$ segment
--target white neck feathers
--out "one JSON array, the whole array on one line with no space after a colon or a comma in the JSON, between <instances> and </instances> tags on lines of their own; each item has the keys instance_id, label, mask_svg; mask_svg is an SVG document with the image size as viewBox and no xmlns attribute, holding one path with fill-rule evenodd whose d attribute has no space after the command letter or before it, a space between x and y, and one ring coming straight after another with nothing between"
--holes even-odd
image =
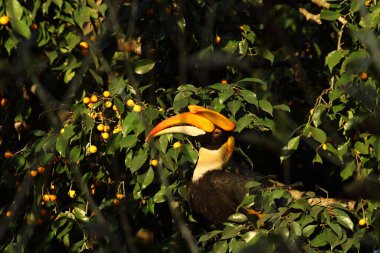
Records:
<instances>
[{"instance_id":1,"label":"white neck feathers","mask_svg":"<svg viewBox=\"0 0 380 253\"><path fill-rule=\"evenodd\" d=\"M194 182L200 179L206 172L214 170L221 170L226 162L224 154L220 149L216 150L211 150L204 148L201 147L199 151L199 158L195 169L193 173L192 181Z\"/></svg>"}]
</instances>

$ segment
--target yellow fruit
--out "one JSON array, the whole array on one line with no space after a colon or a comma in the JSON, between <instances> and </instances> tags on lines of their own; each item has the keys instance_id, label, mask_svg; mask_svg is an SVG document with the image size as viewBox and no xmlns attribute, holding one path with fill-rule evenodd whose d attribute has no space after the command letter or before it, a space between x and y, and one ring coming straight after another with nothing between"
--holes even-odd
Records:
<instances>
[{"instance_id":1,"label":"yellow fruit","mask_svg":"<svg viewBox=\"0 0 380 253\"><path fill-rule=\"evenodd\" d=\"M105 132L109 132L110 128L110 126L106 125L105 124L103 132L104 131Z\"/></svg>"},{"instance_id":2,"label":"yellow fruit","mask_svg":"<svg viewBox=\"0 0 380 253\"><path fill-rule=\"evenodd\" d=\"M117 194L116 195L116 196L119 200L124 198L124 195L120 193L119 193Z\"/></svg>"},{"instance_id":3,"label":"yellow fruit","mask_svg":"<svg viewBox=\"0 0 380 253\"><path fill-rule=\"evenodd\" d=\"M322 146L322 148L323 150L327 150L327 145L324 143Z\"/></svg>"},{"instance_id":4,"label":"yellow fruit","mask_svg":"<svg viewBox=\"0 0 380 253\"><path fill-rule=\"evenodd\" d=\"M111 106L113 105L111 101L106 101L105 106L107 108L113 107Z\"/></svg>"},{"instance_id":5,"label":"yellow fruit","mask_svg":"<svg viewBox=\"0 0 380 253\"><path fill-rule=\"evenodd\" d=\"M8 24L10 20L8 16L4 15L5 16L0 17L0 25L7 25Z\"/></svg>"},{"instance_id":6,"label":"yellow fruit","mask_svg":"<svg viewBox=\"0 0 380 253\"><path fill-rule=\"evenodd\" d=\"M104 97L107 98L111 96L111 93L108 91L104 91L103 94Z\"/></svg>"},{"instance_id":7,"label":"yellow fruit","mask_svg":"<svg viewBox=\"0 0 380 253\"><path fill-rule=\"evenodd\" d=\"M311 108L309 112L311 116L314 112L314 108L313 108L312 109Z\"/></svg>"},{"instance_id":8,"label":"yellow fruit","mask_svg":"<svg viewBox=\"0 0 380 253\"><path fill-rule=\"evenodd\" d=\"M9 151L6 151L4 154L4 158L8 159L12 157L13 157L13 153Z\"/></svg>"},{"instance_id":9,"label":"yellow fruit","mask_svg":"<svg viewBox=\"0 0 380 253\"><path fill-rule=\"evenodd\" d=\"M5 108L7 103L7 98L2 98L0 103L3 108Z\"/></svg>"},{"instance_id":10,"label":"yellow fruit","mask_svg":"<svg viewBox=\"0 0 380 253\"><path fill-rule=\"evenodd\" d=\"M220 44L221 38L221 37L217 35L215 39L215 42L218 46Z\"/></svg>"},{"instance_id":11,"label":"yellow fruit","mask_svg":"<svg viewBox=\"0 0 380 253\"><path fill-rule=\"evenodd\" d=\"M173 144L173 148L176 149L180 148L182 146L181 142L178 141Z\"/></svg>"},{"instance_id":12,"label":"yellow fruit","mask_svg":"<svg viewBox=\"0 0 380 253\"><path fill-rule=\"evenodd\" d=\"M91 115L91 118L95 119L97 117L97 113L95 112L91 112L90 117Z\"/></svg>"},{"instance_id":13,"label":"yellow fruit","mask_svg":"<svg viewBox=\"0 0 380 253\"><path fill-rule=\"evenodd\" d=\"M364 80L368 78L368 74L364 72L361 74L361 79L363 79Z\"/></svg>"},{"instance_id":14,"label":"yellow fruit","mask_svg":"<svg viewBox=\"0 0 380 253\"><path fill-rule=\"evenodd\" d=\"M117 206L121 203L120 202L118 199L114 199L116 200L113 200L113 204L116 206Z\"/></svg>"},{"instance_id":15,"label":"yellow fruit","mask_svg":"<svg viewBox=\"0 0 380 253\"><path fill-rule=\"evenodd\" d=\"M87 42L81 41L83 42L79 42L81 43L79 44L81 48L86 49L88 49L89 46Z\"/></svg>"},{"instance_id":16,"label":"yellow fruit","mask_svg":"<svg viewBox=\"0 0 380 253\"><path fill-rule=\"evenodd\" d=\"M61 128L60 131L61 134L63 134L65 130L65 128Z\"/></svg>"},{"instance_id":17,"label":"yellow fruit","mask_svg":"<svg viewBox=\"0 0 380 253\"><path fill-rule=\"evenodd\" d=\"M46 170L46 168L42 166L40 166L41 167L38 167L37 171L39 172L37 173L43 174Z\"/></svg>"},{"instance_id":18,"label":"yellow fruit","mask_svg":"<svg viewBox=\"0 0 380 253\"><path fill-rule=\"evenodd\" d=\"M32 31L33 30L37 30L38 29L38 25L35 23L34 22L31 26Z\"/></svg>"},{"instance_id":19,"label":"yellow fruit","mask_svg":"<svg viewBox=\"0 0 380 253\"><path fill-rule=\"evenodd\" d=\"M6 213L6 217L10 217L12 214L12 213L9 209Z\"/></svg>"},{"instance_id":20,"label":"yellow fruit","mask_svg":"<svg viewBox=\"0 0 380 253\"><path fill-rule=\"evenodd\" d=\"M222 79L221 82L223 84L228 84L228 81L226 79Z\"/></svg>"},{"instance_id":21,"label":"yellow fruit","mask_svg":"<svg viewBox=\"0 0 380 253\"><path fill-rule=\"evenodd\" d=\"M91 189L90 190L91 195L95 195L95 189L93 188Z\"/></svg>"},{"instance_id":22,"label":"yellow fruit","mask_svg":"<svg viewBox=\"0 0 380 253\"><path fill-rule=\"evenodd\" d=\"M119 128L115 128L112 132L114 134L118 133L122 131L123 130Z\"/></svg>"},{"instance_id":23,"label":"yellow fruit","mask_svg":"<svg viewBox=\"0 0 380 253\"><path fill-rule=\"evenodd\" d=\"M132 107L136 106L135 105L135 104L134 100L130 99L128 100L127 101L127 106Z\"/></svg>"},{"instance_id":24,"label":"yellow fruit","mask_svg":"<svg viewBox=\"0 0 380 253\"><path fill-rule=\"evenodd\" d=\"M51 190L54 190L55 189L55 185L53 184L51 184L50 187Z\"/></svg>"},{"instance_id":25,"label":"yellow fruit","mask_svg":"<svg viewBox=\"0 0 380 253\"><path fill-rule=\"evenodd\" d=\"M86 105L90 108L91 108L95 105L91 102Z\"/></svg>"},{"instance_id":26,"label":"yellow fruit","mask_svg":"<svg viewBox=\"0 0 380 253\"><path fill-rule=\"evenodd\" d=\"M83 103L88 104L90 102L90 98L88 97L84 97L83 99Z\"/></svg>"},{"instance_id":27,"label":"yellow fruit","mask_svg":"<svg viewBox=\"0 0 380 253\"><path fill-rule=\"evenodd\" d=\"M96 103L98 101L98 97L96 95L92 95L91 98L91 102Z\"/></svg>"},{"instance_id":28,"label":"yellow fruit","mask_svg":"<svg viewBox=\"0 0 380 253\"><path fill-rule=\"evenodd\" d=\"M97 147L95 145L91 145L89 148L89 152L92 153L92 154L97 152Z\"/></svg>"},{"instance_id":29,"label":"yellow fruit","mask_svg":"<svg viewBox=\"0 0 380 253\"><path fill-rule=\"evenodd\" d=\"M68 194L70 198L74 198L76 195L76 191L74 190L69 190Z\"/></svg>"},{"instance_id":30,"label":"yellow fruit","mask_svg":"<svg viewBox=\"0 0 380 253\"><path fill-rule=\"evenodd\" d=\"M366 225L366 219L365 218L361 218L358 223L361 227L362 226Z\"/></svg>"},{"instance_id":31,"label":"yellow fruit","mask_svg":"<svg viewBox=\"0 0 380 253\"><path fill-rule=\"evenodd\" d=\"M45 194L46 195L43 195L42 199L44 200L42 201L49 202L50 200L50 195L49 194Z\"/></svg>"},{"instance_id":32,"label":"yellow fruit","mask_svg":"<svg viewBox=\"0 0 380 253\"><path fill-rule=\"evenodd\" d=\"M133 111L136 112L141 112L142 108L141 106L136 104L136 105L133 106Z\"/></svg>"},{"instance_id":33,"label":"yellow fruit","mask_svg":"<svg viewBox=\"0 0 380 253\"><path fill-rule=\"evenodd\" d=\"M55 194L51 194L50 197L50 201L55 202L57 200L57 196Z\"/></svg>"},{"instance_id":34,"label":"yellow fruit","mask_svg":"<svg viewBox=\"0 0 380 253\"><path fill-rule=\"evenodd\" d=\"M32 177L36 177L38 173L36 170L31 170L30 173L31 178Z\"/></svg>"},{"instance_id":35,"label":"yellow fruit","mask_svg":"<svg viewBox=\"0 0 380 253\"><path fill-rule=\"evenodd\" d=\"M105 132L101 134L102 138L105 140L109 138L109 133Z\"/></svg>"},{"instance_id":36,"label":"yellow fruit","mask_svg":"<svg viewBox=\"0 0 380 253\"><path fill-rule=\"evenodd\" d=\"M104 129L104 125L103 124L99 124L97 127L98 132L99 131L103 131Z\"/></svg>"},{"instance_id":37,"label":"yellow fruit","mask_svg":"<svg viewBox=\"0 0 380 253\"><path fill-rule=\"evenodd\" d=\"M112 109L115 111L117 111L117 109L116 105L113 105Z\"/></svg>"},{"instance_id":38,"label":"yellow fruit","mask_svg":"<svg viewBox=\"0 0 380 253\"><path fill-rule=\"evenodd\" d=\"M153 159L150 161L150 165L154 167L156 167L158 164L158 160L157 159Z\"/></svg>"}]
</instances>

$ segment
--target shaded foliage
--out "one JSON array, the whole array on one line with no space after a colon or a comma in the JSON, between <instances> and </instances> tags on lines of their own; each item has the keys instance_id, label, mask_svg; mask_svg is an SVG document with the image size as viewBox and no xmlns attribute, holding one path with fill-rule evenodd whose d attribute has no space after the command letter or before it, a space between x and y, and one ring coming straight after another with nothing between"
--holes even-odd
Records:
<instances>
[{"instance_id":1,"label":"shaded foliage","mask_svg":"<svg viewBox=\"0 0 380 253\"><path fill-rule=\"evenodd\" d=\"M379 6L377 1L321 1L293 3L286 1L104 1L100 0L72 1L51 0L45 1L6 0L0 3L0 130L1 174L0 189L4 193L0 201L0 250L6 252L95 251L214 252L371 252L379 248L379 225L378 200L380 148L379 107ZM304 191L302 196L294 198L285 187L269 187L246 196L240 207L253 207L266 215L262 217L240 213L241 208L224 224L206 228L194 219L186 201L186 183L191 177L197 158L197 143L179 135L161 136L156 142L144 142L147 132L162 119L186 110L189 104L198 104L222 113L237 124L236 134L239 141L234 160L228 170L252 176L251 188L261 184L261 179L272 175ZM315 196L355 198L352 205L335 198L329 205L310 202Z\"/></svg>"}]
</instances>

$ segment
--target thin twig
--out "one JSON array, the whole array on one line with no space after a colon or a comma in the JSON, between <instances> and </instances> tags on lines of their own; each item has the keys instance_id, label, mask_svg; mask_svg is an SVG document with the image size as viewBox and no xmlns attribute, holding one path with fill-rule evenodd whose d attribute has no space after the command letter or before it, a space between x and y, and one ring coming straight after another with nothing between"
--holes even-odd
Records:
<instances>
[{"instance_id":1,"label":"thin twig","mask_svg":"<svg viewBox=\"0 0 380 253\"><path fill-rule=\"evenodd\" d=\"M320 18L320 14L313 14L308 11L305 9L301 7L300 9L299 7L299 12L303 15L305 16L306 20L311 20L317 23L318 24L322 24L322 22Z\"/></svg>"}]
</instances>

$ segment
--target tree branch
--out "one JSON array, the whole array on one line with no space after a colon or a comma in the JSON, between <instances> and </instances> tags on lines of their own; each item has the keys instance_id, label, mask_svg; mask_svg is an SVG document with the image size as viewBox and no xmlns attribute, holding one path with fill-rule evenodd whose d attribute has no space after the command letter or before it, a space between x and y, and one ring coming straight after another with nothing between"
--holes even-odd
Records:
<instances>
[{"instance_id":1,"label":"tree branch","mask_svg":"<svg viewBox=\"0 0 380 253\"><path fill-rule=\"evenodd\" d=\"M309 12L305 9L303 8L299 8L299 12L303 15L305 16L306 20L312 20L318 24L322 24L320 17L320 14L313 14Z\"/></svg>"}]
</instances>

